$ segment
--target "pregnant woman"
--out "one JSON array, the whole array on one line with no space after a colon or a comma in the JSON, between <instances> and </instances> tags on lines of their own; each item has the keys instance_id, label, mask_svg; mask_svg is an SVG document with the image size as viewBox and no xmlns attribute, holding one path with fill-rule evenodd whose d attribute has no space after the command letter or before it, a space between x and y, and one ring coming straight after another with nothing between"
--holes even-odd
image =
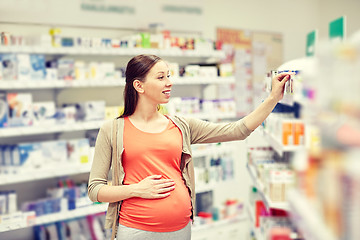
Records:
<instances>
[{"instance_id":1,"label":"pregnant woman","mask_svg":"<svg viewBox=\"0 0 360 240\"><path fill-rule=\"evenodd\" d=\"M277 103L283 96L284 83L290 78L287 74L281 74L274 77L272 81L272 91L268 98L251 113L240 120L229 123L212 123L198 119L164 115L158 111L159 105L168 103L171 95L172 82L169 78L169 69L167 63L157 56L151 55L139 55L132 58L128 63L126 70L126 83L124 91L124 113L115 120L106 122L100 129L96 142L95 153L89 179L88 194L92 201L109 203L105 224L106 228L113 228L112 239L117 235L117 239L126 240L130 239L135 240L160 240L164 239L181 240L191 240L191 223L194 216L195 192L194 171L191 148L191 144L202 143L213 143L245 139L256 128L260 125L271 112ZM108 184L109 174L111 168L112 184Z\"/></svg>"}]
</instances>

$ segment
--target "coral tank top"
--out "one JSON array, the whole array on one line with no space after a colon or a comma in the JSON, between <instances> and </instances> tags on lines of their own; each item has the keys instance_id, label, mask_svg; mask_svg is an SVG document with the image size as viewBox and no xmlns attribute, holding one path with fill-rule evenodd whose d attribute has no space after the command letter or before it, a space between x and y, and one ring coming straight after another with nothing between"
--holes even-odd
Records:
<instances>
[{"instance_id":1,"label":"coral tank top","mask_svg":"<svg viewBox=\"0 0 360 240\"><path fill-rule=\"evenodd\" d=\"M121 206L119 223L125 226L147 231L162 232L166 232L175 231L183 228L189 223L191 214L191 202L189 192L182 178L180 165L182 150L182 136L180 131L174 123L170 120L165 130L158 133L152 133L144 132L136 128L131 122L128 117L125 117L124 138L124 149L122 161L125 173L124 184L134 184L151 175L162 175L163 178L172 179L175 183L175 188L168 197L157 199L146 199L135 197L124 200Z\"/></svg>"}]
</instances>

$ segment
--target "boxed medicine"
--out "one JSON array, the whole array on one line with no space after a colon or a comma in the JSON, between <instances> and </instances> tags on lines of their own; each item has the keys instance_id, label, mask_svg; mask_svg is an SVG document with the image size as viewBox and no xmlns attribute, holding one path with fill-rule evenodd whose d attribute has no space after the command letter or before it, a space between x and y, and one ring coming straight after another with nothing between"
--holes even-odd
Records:
<instances>
[{"instance_id":1,"label":"boxed medicine","mask_svg":"<svg viewBox=\"0 0 360 240\"><path fill-rule=\"evenodd\" d=\"M17 80L18 78L18 63L16 54L2 54L1 60L2 62L2 76L4 80Z\"/></svg>"},{"instance_id":2,"label":"boxed medicine","mask_svg":"<svg viewBox=\"0 0 360 240\"><path fill-rule=\"evenodd\" d=\"M34 102L32 106L33 106L34 124L35 125L39 126L42 125L53 125L57 122L56 121L55 117L56 111L55 103L51 101L47 101L45 102Z\"/></svg>"},{"instance_id":3,"label":"boxed medicine","mask_svg":"<svg viewBox=\"0 0 360 240\"><path fill-rule=\"evenodd\" d=\"M9 126L29 126L33 124L33 118L32 99L32 95L29 93L8 93L7 95L8 113L9 119L8 117Z\"/></svg>"},{"instance_id":4,"label":"boxed medicine","mask_svg":"<svg viewBox=\"0 0 360 240\"><path fill-rule=\"evenodd\" d=\"M8 125L8 107L6 95L5 93L0 93L0 128L7 127Z\"/></svg>"}]
</instances>

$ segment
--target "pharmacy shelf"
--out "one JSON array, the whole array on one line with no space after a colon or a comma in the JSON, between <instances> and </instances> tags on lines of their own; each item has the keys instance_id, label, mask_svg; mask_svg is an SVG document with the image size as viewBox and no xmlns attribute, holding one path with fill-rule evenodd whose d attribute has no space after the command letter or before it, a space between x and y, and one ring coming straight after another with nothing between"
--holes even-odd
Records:
<instances>
[{"instance_id":1,"label":"pharmacy shelf","mask_svg":"<svg viewBox=\"0 0 360 240\"><path fill-rule=\"evenodd\" d=\"M276 138L270 133L267 130L263 129L263 135L272 148L281 156L282 156L284 152L305 151L305 146L293 146L295 145L290 146L286 146L284 145Z\"/></svg>"},{"instance_id":2,"label":"pharmacy shelf","mask_svg":"<svg viewBox=\"0 0 360 240\"><path fill-rule=\"evenodd\" d=\"M110 87L121 87L125 86L125 77L120 79L93 80L92 79L82 80L30 80L26 81L18 80L3 80L0 89L6 91L10 90L45 89L60 89L75 88ZM175 77L171 79L174 85L189 85L212 84L228 84L236 82L234 77Z\"/></svg>"},{"instance_id":3,"label":"pharmacy shelf","mask_svg":"<svg viewBox=\"0 0 360 240\"><path fill-rule=\"evenodd\" d=\"M295 224L306 240L324 240L322 239L331 240L337 240L337 239L317 213L317 212L307 199L301 193L296 190L293 190L288 193L288 197L290 210L290 216L292 220L293 224Z\"/></svg>"},{"instance_id":4,"label":"pharmacy shelf","mask_svg":"<svg viewBox=\"0 0 360 240\"><path fill-rule=\"evenodd\" d=\"M195 144L192 148L192 158L197 158L209 156L214 156L214 154L219 154L228 153L233 151L233 147L225 144L215 145L217 146L211 146L204 144Z\"/></svg>"},{"instance_id":5,"label":"pharmacy shelf","mask_svg":"<svg viewBox=\"0 0 360 240\"><path fill-rule=\"evenodd\" d=\"M77 131L90 130L99 129L104 122L103 120L101 121L78 122L77 122L69 124L63 124L44 126L33 126L19 127L15 127L1 128L0 133L0 138L9 137L20 137L28 135L34 135L49 134L63 132L72 132Z\"/></svg>"},{"instance_id":6,"label":"pharmacy shelf","mask_svg":"<svg viewBox=\"0 0 360 240\"><path fill-rule=\"evenodd\" d=\"M265 240L265 238L258 227L255 227L255 216L254 212L250 208L251 205L249 203L246 207L247 213L250 220L251 229L252 229L255 235L256 240Z\"/></svg>"},{"instance_id":7,"label":"pharmacy shelf","mask_svg":"<svg viewBox=\"0 0 360 240\"><path fill-rule=\"evenodd\" d=\"M18 137L34 135L52 134L54 133L67 132L82 131L99 129L103 124L104 120L99 121L77 122L67 124L61 124L45 126L32 126L16 127L0 128L0 138L11 137ZM206 114L202 113L198 113L194 114L178 114L187 117L193 117L201 119L214 119L214 120L230 118L235 118L237 114L233 113L212 114L210 113Z\"/></svg>"},{"instance_id":8,"label":"pharmacy shelf","mask_svg":"<svg viewBox=\"0 0 360 240\"><path fill-rule=\"evenodd\" d=\"M1 223L0 226L0 232L4 232L9 231L30 227L38 225L42 225L59 221L63 221L69 219L77 218L100 213L105 212L107 209L108 204L94 204L92 205L64 212L57 213L53 214L49 214L33 218L35 220L30 222L32 223L26 223L26 221L17 222Z\"/></svg>"},{"instance_id":9,"label":"pharmacy shelf","mask_svg":"<svg viewBox=\"0 0 360 240\"><path fill-rule=\"evenodd\" d=\"M193 113L185 114L179 113L177 114L186 117L192 117L201 119L205 119L209 120L214 121L221 119L231 119L236 118L236 112L232 112L216 113L204 113L198 112L200 113Z\"/></svg>"},{"instance_id":10,"label":"pharmacy shelf","mask_svg":"<svg viewBox=\"0 0 360 240\"><path fill-rule=\"evenodd\" d=\"M207 231L211 229L216 228L228 226L232 224L235 224L244 221L248 220L248 217L245 215L247 214L240 214L236 216L231 218L215 221L214 221L210 223L198 225L193 226L191 230L192 230L192 233Z\"/></svg>"},{"instance_id":11,"label":"pharmacy shelf","mask_svg":"<svg viewBox=\"0 0 360 240\"><path fill-rule=\"evenodd\" d=\"M79 174L86 173L90 172L91 166L90 164L74 165L67 164L69 165L63 165L51 168L44 169L40 169L35 171L22 171L21 173L13 174L0 174L0 186L19 183L45 179L64 176Z\"/></svg>"},{"instance_id":12,"label":"pharmacy shelf","mask_svg":"<svg viewBox=\"0 0 360 240\"><path fill-rule=\"evenodd\" d=\"M175 85L191 85L210 84L228 84L235 83L235 77L231 76L227 76L229 77L171 77L170 79L173 83Z\"/></svg>"},{"instance_id":13,"label":"pharmacy shelf","mask_svg":"<svg viewBox=\"0 0 360 240\"><path fill-rule=\"evenodd\" d=\"M221 185L231 185L236 186L237 182L233 179L229 179L231 180L224 180L217 182L207 183L209 184L196 185L195 188L196 194L204 192L212 191L216 189L222 188L223 186Z\"/></svg>"},{"instance_id":14,"label":"pharmacy shelf","mask_svg":"<svg viewBox=\"0 0 360 240\"><path fill-rule=\"evenodd\" d=\"M226 54L220 50L210 50L206 51L192 50L170 49L155 49L133 48L97 48L75 47L53 47L31 46L0 46L0 53L23 53L38 54L61 55L96 55L119 56L132 56L140 54L152 54L161 56L172 57L210 57L223 58Z\"/></svg>"},{"instance_id":15,"label":"pharmacy shelf","mask_svg":"<svg viewBox=\"0 0 360 240\"><path fill-rule=\"evenodd\" d=\"M289 211L290 210L288 202L274 202L266 195L264 191L265 189L264 185L261 183L257 177L256 171L255 171L254 167L250 166L250 164L247 164L247 168L250 176L253 182L253 183L257 189L259 194L261 197L265 205L268 210L272 208L275 209L280 209L285 211Z\"/></svg>"},{"instance_id":16,"label":"pharmacy shelf","mask_svg":"<svg viewBox=\"0 0 360 240\"><path fill-rule=\"evenodd\" d=\"M77 88L106 87L110 87L125 86L125 81L122 77L122 79L112 79L100 80L90 80L92 79L84 80L30 80L26 81L18 80L4 80L0 86L0 90L16 90L39 89L60 89L73 88Z\"/></svg>"}]
</instances>

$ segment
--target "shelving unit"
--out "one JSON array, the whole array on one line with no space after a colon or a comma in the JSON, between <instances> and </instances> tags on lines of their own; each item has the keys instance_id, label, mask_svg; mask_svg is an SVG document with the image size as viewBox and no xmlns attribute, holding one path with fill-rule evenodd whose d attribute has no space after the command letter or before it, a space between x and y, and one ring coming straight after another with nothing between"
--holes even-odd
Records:
<instances>
[{"instance_id":1,"label":"shelving unit","mask_svg":"<svg viewBox=\"0 0 360 240\"><path fill-rule=\"evenodd\" d=\"M252 226L251 228L254 233L256 240L265 240L265 238L261 232L260 229L257 228ZM250 204L248 204L246 208L248 216L249 216L251 223L254 223L255 222L255 218L254 214L250 208Z\"/></svg>"},{"instance_id":2,"label":"shelving unit","mask_svg":"<svg viewBox=\"0 0 360 240\"><path fill-rule=\"evenodd\" d=\"M86 80L73 80L69 81L63 80L37 80L31 81L9 80L3 80L1 85L0 90L6 91L13 90L25 90L48 89L56 89L79 88L85 88L108 87L125 87L125 78L120 79L108 79L99 81L90 79ZM175 77L171 79L174 85L186 85L209 84L228 84L236 82L234 77Z\"/></svg>"},{"instance_id":3,"label":"shelving unit","mask_svg":"<svg viewBox=\"0 0 360 240\"><path fill-rule=\"evenodd\" d=\"M280 143L272 134L267 131L263 129L262 128L263 135L271 147L281 156L282 156L284 152L305 151L305 147L301 145L297 146L296 145L292 145L286 146Z\"/></svg>"},{"instance_id":4,"label":"shelving unit","mask_svg":"<svg viewBox=\"0 0 360 240\"><path fill-rule=\"evenodd\" d=\"M211 223L201 225L197 225L192 227L192 232L205 231L207 231L213 228L224 226L226 226L243 221L246 221L247 219L246 213L235 217L221 220L211 222Z\"/></svg>"},{"instance_id":5,"label":"shelving unit","mask_svg":"<svg viewBox=\"0 0 360 240\"><path fill-rule=\"evenodd\" d=\"M14 184L26 182L39 180L52 178L64 176L74 175L78 174L89 173L89 172L91 168L90 164L82 164L85 166L73 165L62 165L55 168L43 170L45 169L43 169L36 171L28 172L24 171L19 174L12 174L0 175L0 186L3 186L9 184Z\"/></svg>"},{"instance_id":6,"label":"shelving unit","mask_svg":"<svg viewBox=\"0 0 360 240\"><path fill-rule=\"evenodd\" d=\"M66 132L82 131L99 129L100 127L104 122L105 121L89 121L87 122L76 122L69 124L61 124L45 126L35 126L17 127L13 127L5 128L1 129L0 133L0 137L17 137L33 135L39 135Z\"/></svg>"},{"instance_id":7,"label":"shelving unit","mask_svg":"<svg viewBox=\"0 0 360 240\"><path fill-rule=\"evenodd\" d=\"M251 167L248 163L247 166L247 168L250 176L252 180L254 185L258 190L258 192L262 198L263 202L265 203L266 207L268 210L272 208L277 209L288 211L290 210L288 202L274 202L265 194L264 189L263 183L261 183L257 177L256 173L252 166Z\"/></svg>"},{"instance_id":8,"label":"shelving unit","mask_svg":"<svg viewBox=\"0 0 360 240\"><path fill-rule=\"evenodd\" d=\"M174 49L165 49L167 50L159 49L131 48L96 48L74 47L57 47L27 46L0 46L0 53L31 53L38 54L61 55L95 55L118 56L132 56L140 54L153 54L161 56L170 57L214 57L221 58L225 56L224 52L215 50L209 51L186 50Z\"/></svg>"},{"instance_id":9,"label":"shelving unit","mask_svg":"<svg viewBox=\"0 0 360 240\"><path fill-rule=\"evenodd\" d=\"M105 204L94 204L89 206L83 207L65 212L58 213L45 215L36 217L32 219L30 223L28 224L24 221L18 223L14 222L10 222L9 224L4 223L0 224L0 233L2 232L18 230L23 228L34 227L32 226L43 225L59 221L87 216L87 215L91 215L105 212L107 209L108 204L103 203Z\"/></svg>"},{"instance_id":10,"label":"shelving unit","mask_svg":"<svg viewBox=\"0 0 360 240\"><path fill-rule=\"evenodd\" d=\"M239 235L242 226L247 220L246 214L241 214L237 216L232 218L222 220L214 221L213 222L201 225L196 225L192 226L192 239L197 240L205 240L228 239L238 239Z\"/></svg>"},{"instance_id":11,"label":"shelving unit","mask_svg":"<svg viewBox=\"0 0 360 240\"><path fill-rule=\"evenodd\" d=\"M168 50L156 49L148 49L138 48L134 49L120 48L97 48L63 47L58 48L50 47L33 47L23 46L19 47L5 46L0 46L0 54L9 53L42 54L47 58L55 57L55 58L68 56L75 59L77 58L90 60L97 57L106 58L126 59L139 54L153 54L172 59L177 58L181 63L202 60L209 58L213 61L217 61L225 56L224 51L203 51L172 49ZM45 98L54 95L56 97L51 99L57 101L57 95L63 91L82 89L111 88L117 87L122 88L125 86L125 78L113 79L96 80L92 79L76 80L30 80L26 81L3 79L0 87L0 91L5 92L15 92L17 91L34 93L39 91L51 94L44 94ZM99 129L105 120L100 121L82 122L76 122L65 124L0 128L0 138L4 142L9 138L17 142L23 136L45 139L57 138L63 134L66 139L71 135L77 136L88 131ZM36 181L56 178L66 176L84 175L89 173L92 164L74 165L55 166L53 169L49 169L38 171L27 172L21 168L21 174L6 174L0 175L0 187L5 190L10 184L14 190L18 189L21 183L36 184ZM29 227L67 220L93 214L105 212L107 206L103 204L80 208L70 211L36 217L29 224L22 222L18 223L14 222L7 224L0 222L0 239L1 233L11 231L25 231L30 234L31 230ZM201 88L194 88L202 90L202 85L210 85L231 84L235 83L235 77L171 77L173 85L189 86L196 85ZM236 112L221 115L200 113L187 115L196 118L212 120L227 119L236 117ZM219 226L223 227L232 222L239 222L239 219L231 219L217 222L208 226L200 226L193 231L204 231L207 227L214 228ZM197 193L211 190L216 191L220 184L210 184L206 186L201 186L197 188ZM209 154L205 152L193 152L197 156Z\"/></svg>"}]
</instances>

